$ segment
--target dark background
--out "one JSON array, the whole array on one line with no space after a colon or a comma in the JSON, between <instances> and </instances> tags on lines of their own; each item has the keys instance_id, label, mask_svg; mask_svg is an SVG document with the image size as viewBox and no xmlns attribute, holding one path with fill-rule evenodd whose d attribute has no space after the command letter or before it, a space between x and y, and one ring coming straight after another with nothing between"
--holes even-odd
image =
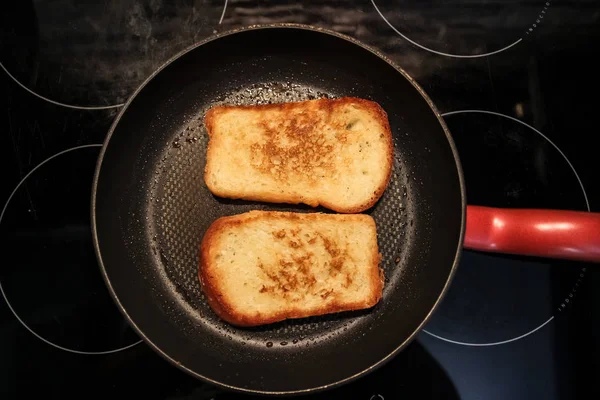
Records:
<instances>
[{"instance_id":1,"label":"dark background","mask_svg":"<svg viewBox=\"0 0 600 400\"><path fill-rule=\"evenodd\" d=\"M2 169L0 204L5 202L25 175L49 157L80 145L101 144L122 102L153 70L182 49L216 32L257 23L288 22L311 24L343 32L380 49L416 79L443 113L462 110L482 110L498 114L456 114L445 117L464 163L469 202L492 205L587 209L581 188L567 162L551 144L529 128L505 117L514 117L543 133L563 152L579 175L592 211L600 211L599 158L597 154L597 56L600 36L600 4L592 1L375 1L358 1L229 1L223 15L223 1L39 1L8 2L0 16L0 161ZM597 398L600 394L595 381L600 371L599 274L596 266L467 252L449 295L426 329L429 333L472 345L451 343L423 332L413 345L380 370L337 391L344 397L368 400L378 394L385 398L544 399ZM8 203L0 225L0 245L4 256L0 266L0 284L16 312L34 331L51 342L77 351L92 352L125 347L138 341L113 308L98 273L89 233L89 190L98 147L70 151L47 162L26 179ZM27 395L98 398L120 394L156 399L229 398L236 396L195 380L166 363L143 344L110 354L79 354L58 349L38 339L17 320L5 301L0 301L0 397L21 399ZM510 340L528 332L553 315L553 321L524 338L495 346L475 345ZM485 56L519 41L502 52ZM407 38L435 52L410 43ZM317 397L335 396L331 391Z\"/></svg>"}]
</instances>

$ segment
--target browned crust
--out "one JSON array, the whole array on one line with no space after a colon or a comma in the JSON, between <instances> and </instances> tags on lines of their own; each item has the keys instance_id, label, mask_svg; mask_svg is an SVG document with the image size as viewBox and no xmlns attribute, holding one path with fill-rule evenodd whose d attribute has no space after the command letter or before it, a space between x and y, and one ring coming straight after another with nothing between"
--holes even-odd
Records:
<instances>
[{"instance_id":1,"label":"browned crust","mask_svg":"<svg viewBox=\"0 0 600 400\"><path fill-rule=\"evenodd\" d=\"M359 104L364 108L371 111L375 118L384 128L387 144L387 169L385 178L374 192L372 197L366 202L350 207L346 207L330 202L326 199L318 199L313 202L308 201L299 196L286 195L285 200L279 194L247 195L242 197L228 191L219 190L210 184L210 180L206 178L209 173L209 168L212 152L214 123L217 115L227 110L248 110L252 109L265 110L280 110L285 111L291 109L301 102L296 102L269 104L232 106L217 106L212 108L205 113L204 123L210 139L207 148L207 161L205 170L205 182L212 193L220 197L274 203L298 204L303 203L313 207L322 206L337 212L350 214L363 212L374 206L384 193L390 181L393 163L394 151L392 135L387 113L377 102L355 97L343 97L338 99L330 99L324 98L316 100L308 100L314 102L323 102L322 108L331 108L334 103L341 104Z\"/></svg>"},{"instance_id":2,"label":"browned crust","mask_svg":"<svg viewBox=\"0 0 600 400\"><path fill-rule=\"evenodd\" d=\"M321 218L334 218L342 220L353 220L357 219L366 220L376 228L374 220L370 216L361 214L346 214L342 215L315 213L302 213L263 211L251 211L238 215L222 217L214 221L207 230L201 242L200 251L199 278L202 289L206 296L209 305L218 316L225 321L235 326L246 327L256 326L274 323L288 319L292 319L371 308L379 302L382 296L384 281L383 271L379 266L381 255L378 251L376 238L374 244L375 248L373 252L371 280L374 288L371 297L362 302L344 303L333 301L318 309L309 311L296 308L290 308L274 314L264 315L247 315L231 306L225 297L220 291L218 278L212 270L211 258L211 246L221 232L231 226L237 226L258 219L281 218L290 220L315 220Z\"/></svg>"},{"instance_id":3,"label":"browned crust","mask_svg":"<svg viewBox=\"0 0 600 400\"><path fill-rule=\"evenodd\" d=\"M210 249L211 251L211 245L221 231L234 221L236 217L222 217L214 221L206 231L201 243L200 250L199 280L203 291L207 299L208 304L219 317L228 322L235 325L239 318L236 318L234 311L226 302L223 295L218 289L218 278L212 274L210 261L211 259Z\"/></svg>"}]
</instances>

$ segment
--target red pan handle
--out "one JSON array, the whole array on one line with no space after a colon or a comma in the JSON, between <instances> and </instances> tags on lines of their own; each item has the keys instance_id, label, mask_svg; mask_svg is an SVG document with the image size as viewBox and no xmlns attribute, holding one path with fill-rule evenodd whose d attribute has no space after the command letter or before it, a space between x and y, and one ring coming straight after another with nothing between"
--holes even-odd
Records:
<instances>
[{"instance_id":1,"label":"red pan handle","mask_svg":"<svg viewBox=\"0 0 600 400\"><path fill-rule=\"evenodd\" d=\"M464 247L470 249L491 252L535 256L593 262L600 262L600 213L560 210L495 208L469 205L467 209L467 221Z\"/></svg>"}]
</instances>

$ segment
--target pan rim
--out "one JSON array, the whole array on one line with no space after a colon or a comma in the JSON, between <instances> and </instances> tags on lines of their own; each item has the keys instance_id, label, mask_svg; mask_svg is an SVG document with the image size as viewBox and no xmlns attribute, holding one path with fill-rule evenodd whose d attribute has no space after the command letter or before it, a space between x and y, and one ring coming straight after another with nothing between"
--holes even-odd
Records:
<instances>
[{"instance_id":1,"label":"pan rim","mask_svg":"<svg viewBox=\"0 0 600 400\"><path fill-rule=\"evenodd\" d=\"M172 365L192 376L221 388L241 393L277 396L297 395L320 392L344 385L377 370L391 360L415 339L417 335L421 332L445 296L456 273L463 249L466 226L466 191L462 166L458 152L449 130L441 114L431 99L409 74L380 51L353 37L332 30L311 25L290 23L274 23L272 24L256 24L217 33L189 46L166 61L141 83L125 103L115 118L108 131L97 160L93 179L91 197L91 227L94 250L102 277L116 306L129 324L145 343ZM303 389L283 391L274 391L251 389L235 386L209 378L190 369L176 361L150 340L136 324L121 303L113 287L106 271L100 250L100 242L98 237L96 217L96 200L98 183L105 154L113 134L120 120L138 94L157 75L173 62L193 50L210 42L232 35L249 31L280 28L306 30L336 37L347 41L377 56L397 71L413 86L426 102L438 121L444 132L453 155L458 176L461 198L461 214L460 231L453 263L443 288L426 316L412 333L392 351L375 363L355 374L328 384Z\"/></svg>"}]
</instances>

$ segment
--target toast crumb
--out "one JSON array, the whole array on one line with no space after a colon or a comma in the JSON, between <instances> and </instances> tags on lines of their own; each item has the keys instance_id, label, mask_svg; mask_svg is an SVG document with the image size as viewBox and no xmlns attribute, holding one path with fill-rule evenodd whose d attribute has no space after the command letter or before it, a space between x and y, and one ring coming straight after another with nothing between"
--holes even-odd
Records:
<instances>
[{"instance_id":1,"label":"toast crumb","mask_svg":"<svg viewBox=\"0 0 600 400\"><path fill-rule=\"evenodd\" d=\"M379 268L380 256L378 252L375 221L370 216L358 214L336 214L252 211L238 215L219 218L209 227L202 240L199 272L200 282L212 309L225 321L237 326L253 326L267 324L291 318L299 318L373 307L381 299L383 287L383 271Z\"/></svg>"},{"instance_id":2,"label":"toast crumb","mask_svg":"<svg viewBox=\"0 0 600 400\"><path fill-rule=\"evenodd\" d=\"M387 114L377 103L359 98L346 97L338 99L322 99L298 102L248 106L220 106L212 108L206 113L204 121L209 135L209 140L204 180L213 194L228 198L295 204L304 203L315 207L320 205L341 213L358 213L372 207L382 195L390 180L393 158L393 142Z\"/></svg>"}]
</instances>

